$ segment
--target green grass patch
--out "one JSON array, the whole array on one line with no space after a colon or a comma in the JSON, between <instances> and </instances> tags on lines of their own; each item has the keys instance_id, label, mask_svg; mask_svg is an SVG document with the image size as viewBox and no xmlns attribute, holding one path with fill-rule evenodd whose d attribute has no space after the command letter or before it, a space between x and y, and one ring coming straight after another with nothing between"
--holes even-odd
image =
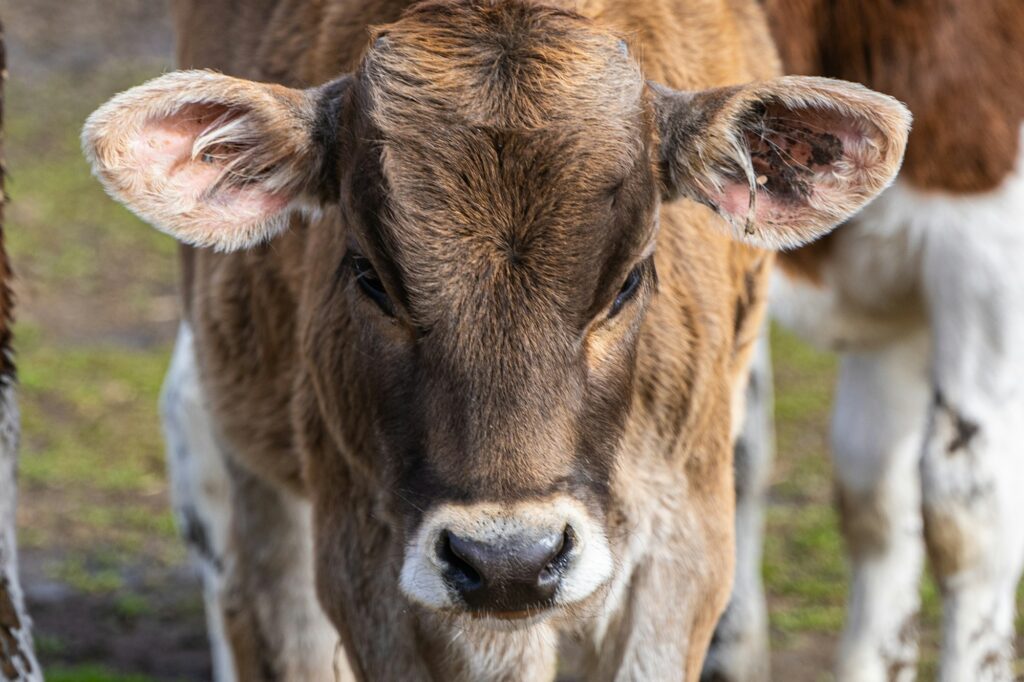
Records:
<instances>
[{"instance_id":1,"label":"green grass patch","mask_svg":"<svg viewBox=\"0 0 1024 682\"><path fill-rule=\"evenodd\" d=\"M160 492L164 484L163 448L156 411L159 391L168 360L169 349L140 350L112 347L63 348L48 341L36 330L17 326L24 448L20 472L25 483L61 487L81 484L99 492ZM157 531L166 525L148 518L128 520ZM116 510L92 511L95 520L108 520Z\"/></svg>"},{"instance_id":2,"label":"green grass patch","mask_svg":"<svg viewBox=\"0 0 1024 682\"><path fill-rule=\"evenodd\" d=\"M83 555L73 554L57 565L56 569L52 571L53 577L68 585L77 591L85 593L103 593L112 592L122 587L122 579L115 561L108 560L87 560Z\"/></svg>"},{"instance_id":3,"label":"green grass patch","mask_svg":"<svg viewBox=\"0 0 1024 682\"><path fill-rule=\"evenodd\" d=\"M47 668L45 672L48 682L153 682L151 677L134 674L128 675L116 673L101 666L85 665L84 666L64 667L57 666Z\"/></svg>"},{"instance_id":4,"label":"green grass patch","mask_svg":"<svg viewBox=\"0 0 1024 682\"><path fill-rule=\"evenodd\" d=\"M168 360L169 348L137 349L108 345L65 347L35 328L18 325L20 400L23 426L20 471L26 515L33 516L21 538L26 547L52 546L61 542L90 554L106 546L124 555L138 553L170 560L179 559L183 551L177 540L173 517L167 505L164 449L157 413L158 394Z\"/></svg>"}]
</instances>

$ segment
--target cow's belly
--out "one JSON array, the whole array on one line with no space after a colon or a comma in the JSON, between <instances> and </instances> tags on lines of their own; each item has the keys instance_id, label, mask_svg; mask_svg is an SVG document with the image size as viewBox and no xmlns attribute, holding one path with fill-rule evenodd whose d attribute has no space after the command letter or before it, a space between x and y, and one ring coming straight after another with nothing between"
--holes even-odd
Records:
<instances>
[{"instance_id":1,"label":"cow's belly","mask_svg":"<svg viewBox=\"0 0 1024 682\"><path fill-rule=\"evenodd\" d=\"M1014 290L1005 283L1024 278L1024 174L1019 170L994 191L970 196L921 191L899 180L853 220L838 229L820 264L820 281L814 282L777 268L771 285L771 313L775 319L813 344L833 350L868 350L888 343L928 324L927 309L938 306L925 282L944 272L948 277L969 279L996 292ZM1007 301L1006 315L1019 308L1020 302Z\"/></svg>"}]
</instances>

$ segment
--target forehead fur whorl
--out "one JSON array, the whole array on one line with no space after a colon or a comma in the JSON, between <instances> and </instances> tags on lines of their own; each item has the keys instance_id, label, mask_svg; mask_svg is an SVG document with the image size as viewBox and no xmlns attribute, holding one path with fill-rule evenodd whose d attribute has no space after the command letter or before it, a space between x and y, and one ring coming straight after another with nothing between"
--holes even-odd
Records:
<instances>
[{"instance_id":1,"label":"forehead fur whorl","mask_svg":"<svg viewBox=\"0 0 1024 682\"><path fill-rule=\"evenodd\" d=\"M641 105L643 78L620 37L602 29L573 12L520 0L435 0L414 5L399 22L377 29L373 45L364 58L361 76L371 95L373 121L386 134L402 135L403 130L434 128L438 123L482 127L504 131L524 131L566 124L594 123L611 124L633 118Z\"/></svg>"},{"instance_id":2,"label":"forehead fur whorl","mask_svg":"<svg viewBox=\"0 0 1024 682\"><path fill-rule=\"evenodd\" d=\"M594 280L614 254L633 251L649 225L645 218L630 219L650 207L646 191L631 189L632 198L611 212L607 199L628 178L641 175L649 164L645 152L649 133L642 74L620 38L574 13L518 0L448 0L416 4L397 23L379 29L357 75L372 125L386 192L382 205L365 207L365 213L384 218L377 223L401 272L419 322L433 328L440 310L509 308L530 293L531 306L578 307L578 287L597 288ZM452 281L477 281L476 287L450 287Z\"/></svg>"}]
</instances>

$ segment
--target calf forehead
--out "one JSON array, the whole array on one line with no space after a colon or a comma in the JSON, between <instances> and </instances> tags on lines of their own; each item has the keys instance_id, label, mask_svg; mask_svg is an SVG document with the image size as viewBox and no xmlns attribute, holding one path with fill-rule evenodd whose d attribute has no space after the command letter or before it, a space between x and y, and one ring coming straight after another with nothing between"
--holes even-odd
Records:
<instances>
[{"instance_id":1,"label":"calf forehead","mask_svg":"<svg viewBox=\"0 0 1024 682\"><path fill-rule=\"evenodd\" d=\"M549 298L549 305L569 311L588 304L589 298L603 272L619 260L637 255L648 233L644 209L649 207L651 197L633 197L629 202L613 196L627 179L643 184L630 176L645 175L639 156L630 169L627 162L605 174L594 170L603 163L574 153L557 135L495 133L491 131L463 133L445 130L446 150L428 159L417 146L387 147L381 158L388 191L385 229L407 286L427 304L439 296L482 299L525 289ZM462 289L451 284L466 283Z\"/></svg>"},{"instance_id":2,"label":"calf forehead","mask_svg":"<svg viewBox=\"0 0 1024 682\"><path fill-rule=\"evenodd\" d=\"M575 14L508 1L495 5L427 4L381 32L360 68L360 84L365 90L387 210L377 210L408 291L428 309L441 297L477 298L471 309L483 311L482 296L507 309L524 290L546 296L549 309L590 302L579 290L592 290L613 256L635 256L650 224L641 215L653 202L642 77L617 36L600 31ZM615 193L628 183L633 201L618 202ZM451 281L474 285L451 288Z\"/></svg>"},{"instance_id":3,"label":"calf forehead","mask_svg":"<svg viewBox=\"0 0 1024 682\"><path fill-rule=\"evenodd\" d=\"M418 6L399 22L381 29L362 63L361 78L370 89L373 119L386 136L404 136L435 132L439 124L457 123L468 126L510 130L546 128L557 123L578 125L586 122L608 126L610 136L637 111L644 81L635 62L630 58L621 39L573 13L523 2L427 3Z\"/></svg>"}]
</instances>

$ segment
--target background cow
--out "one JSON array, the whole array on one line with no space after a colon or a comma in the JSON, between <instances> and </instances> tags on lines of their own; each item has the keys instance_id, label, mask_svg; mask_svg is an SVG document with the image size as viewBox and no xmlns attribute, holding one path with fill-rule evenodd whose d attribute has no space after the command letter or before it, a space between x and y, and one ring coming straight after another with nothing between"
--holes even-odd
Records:
<instances>
[{"instance_id":1,"label":"background cow","mask_svg":"<svg viewBox=\"0 0 1024 682\"><path fill-rule=\"evenodd\" d=\"M11 273L3 243L4 175L2 132L0 133L0 679L14 682L31 682L42 679L34 654L29 619L25 611L18 573L15 531L16 483L19 425L17 406L14 394L15 376L11 346L11 326L13 313L13 300L10 288ZM0 132L3 128L3 82L6 78L6 57L3 38L3 28L0 24Z\"/></svg>"},{"instance_id":2,"label":"background cow","mask_svg":"<svg viewBox=\"0 0 1024 682\"><path fill-rule=\"evenodd\" d=\"M1011 680L1016 590L1024 559L1022 425L1024 421L1024 280L1019 262L1024 255L1024 190L1020 139L1024 108L1024 5L1014 0L971 2L860 0L774 0L766 4L787 71L856 80L907 102L916 120L899 180L863 213L823 240L785 256L773 287L775 317L815 343L843 353L832 426L837 501L854 573L836 671L840 680L910 680L916 675L918 651L916 622L920 601L919 582L926 551L944 599L941 680ZM708 670L738 681L765 678L763 598L756 569L759 557L765 450L738 448L737 466L749 469L739 506L750 510L738 528L742 577Z\"/></svg>"}]
</instances>

